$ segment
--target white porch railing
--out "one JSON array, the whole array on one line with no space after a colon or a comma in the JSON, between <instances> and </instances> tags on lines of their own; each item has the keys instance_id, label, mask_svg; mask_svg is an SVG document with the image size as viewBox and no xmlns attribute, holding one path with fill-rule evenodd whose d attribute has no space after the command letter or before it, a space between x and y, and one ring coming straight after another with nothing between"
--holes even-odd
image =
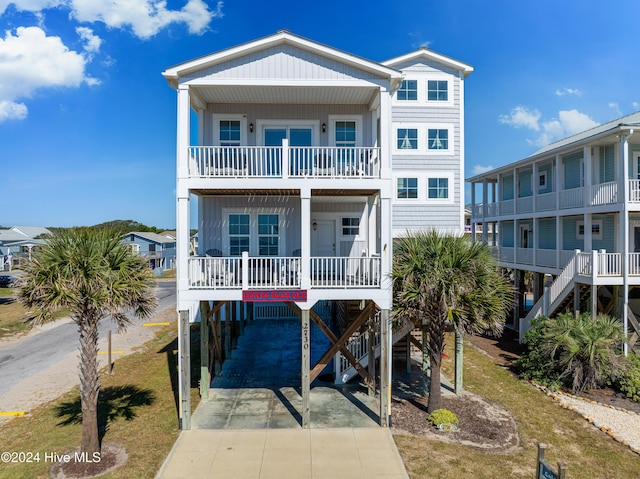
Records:
<instances>
[{"instance_id":1,"label":"white porch railing","mask_svg":"<svg viewBox=\"0 0 640 479\"><path fill-rule=\"evenodd\" d=\"M517 198L517 202L516 207L518 213L528 213L533 212L534 202L534 197L532 196Z\"/></svg>"},{"instance_id":2,"label":"white porch railing","mask_svg":"<svg viewBox=\"0 0 640 479\"><path fill-rule=\"evenodd\" d=\"M556 207L556 200L557 196L556 192L552 192L548 193L537 195L536 200L536 211L545 211L554 210Z\"/></svg>"},{"instance_id":3,"label":"white porch railing","mask_svg":"<svg viewBox=\"0 0 640 479\"><path fill-rule=\"evenodd\" d=\"M515 201L512 199L508 200L504 200L500 202L500 214L502 215L506 215L513 214L514 212Z\"/></svg>"},{"instance_id":4,"label":"white porch railing","mask_svg":"<svg viewBox=\"0 0 640 479\"><path fill-rule=\"evenodd\" d=\"M487 213L486 213L488 217L493 217L498 216L498 208L499 204L495 202L491 203L488 203L487 206Z\"/></svg>"},{"instance_id":5,"label":"white porch railing","mask_svg":"<svg viewBox=\"0 0 640 479\"><path fill-rule=\"evenodd\" d=\"M319 178L323 177L338 178L380 178L380 149L376 147L322 147L254 146L190 146L189 151L189 176L194 177L288 177L304 178L308 177Z\"/></svg>"},{"instance_id":6,"label":"white porch railing","mask_svg":"<svg viewBox=\"0 0 640 479\"><path fill-rule=\"evenodd\" d=\"M640 180L636 179L631 179L633 180L629 180L629 202L636 203L640 203Z\"/></svg>"},{"instance_id":7,"label":"white porch railing","mask_svg":"<svg viewBox=\"0 0 640 479\"><path fill-rule=\"evenodd\" d=\"M483 215L483 204L475 204L477 205L473 205L473 207L472 214L473 218L481 218Z\"/></svg>"},{"instance_id":8,"label":"white porch railing","mask_svg":"<svg viewBox=\"0 0 640 479\"><path fill-rule=\"evenodd\" d=\"M576 251L572 250L562 250L560 253L560 263L557 267L564 268L573 257Z\"/></svg>"},{"instance_id":9,"label":"white porch railing","mask_svg":"<svg viewBox=\"0 0 640 479\"><path fill-rule=\"evenodd\" d=\"M640 276L640 253L631 253L628 255L629 267L629 275L632 276Z\"/></svg>"},{"instance_id":10,"label":"white porch railing","mask_svg":"<svg viewBox=\"0 0 640 479\"><path fill-rule=\"evenodd\" d=\"M514 248L510 247L502 247L500 248L499 249L499 257L500 261L509 262L513 262L514 260Z\"/></svg>"},{"instance_id":11,"label":"white porch railing","mask_svg":"<svg viewBox=\"0 0 640 479\"><path fill-rule=\"evenodd\" d=\"M564 209L568 208L583 207L583 188L579 187L560 191L560 208Z\"/></svg>"},{"instance_id":12,"label":"white porch railing","mask_svg":"<svg viewBox=\"0 0 640 479\"><path fill-rule=\"evenodd\" d=\"M312 287L327 288L370 287L379 287L381 276L381 257L311 257L311 281Z\"/></svg>"},{"instance_id":13,"label":"white porch railing","mask_svg":"<svg viewBox=\"0 0 640 479\"><path fill-rule=\"evenodd\" d=\"M618 202L618 183L614 181L613 182L609 182L590 186L590 201L592 206L608 204L613 204Z\"/></svg>"},{"instance_id":14,"label":"white porch railing","mask_svg":"<svg viewBox=\"0 0 640 479\"><path fill-rule=\"evenodd\" d=\"M613 253L599 252L597 256L597 263L598 267L597 272L597 276L606 276L617 277L622 275L622 253Z\"/></svg>"},{"instance_id":15,"label":"white porch railing","mask_svg":"<svg viewBox=\"0 0 640 479\"><path fill-rule=\"evenodd\" d=\"M557 267L557 257L555 249L538 249L536 252L536 264L540 266Z\"/></svg>"},{"instance_id":16,"label":"white porch railing","mask_svg":"<svg viewBox=\"0 0 640 479\"><path fill-rule=\"evenodd\" d=\"M533 265L533 260L534 252L533 248L517 248L516 253L516 261L519 263Z\"/></svg>"},{"instance_id":17,"label":"white porch railing","mask_svg":"<svg viewBox=\"0 0 640 479\"><path fill-rule=\"evenodd\" d=\"M232 289L241 287L241 258L237 257L189 257L189 287L195 289Z\"/></svg>"}]
</instances>

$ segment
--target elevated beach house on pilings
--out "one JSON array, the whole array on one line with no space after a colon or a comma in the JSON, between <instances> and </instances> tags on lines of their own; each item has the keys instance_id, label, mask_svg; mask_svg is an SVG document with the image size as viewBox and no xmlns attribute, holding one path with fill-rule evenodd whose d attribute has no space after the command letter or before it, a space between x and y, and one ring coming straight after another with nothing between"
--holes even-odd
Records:
<instances>
[{"instance_id":1,"label":"elevated beach house on pilings","mask_svg":"<svg viewBox=\"0 0 640 479\"><path fill-rule=\"evenodd\" d=\"M313 320L333 345L314 366L309 363L309 334L301 334L302 426L310 427L309 386L335 357L335 380L342 383L359 374L380 398L380 424L388 425L391 345L412 328L391 328L392 295L390 277L393 236L409 230L432 227L462 232L464 208L461 185L464 164L464 81L472 67L424 48L380 64L280 30L275 34L168 68L162 75L177 92L177 280L180 327L180 384L181 428L189 428L189 323L201 318L203 350L212 352L201 373L202 396L207 396L210 376L218 371L248 319L294 312L305 333ZM189 256L189 228L198 228L197 254ZM198 225L189 225L193 203L197 203ZM368 357L380 357L378 372ZM281 309L268 308L275 300Z\"/></svg>"},{"instance_id":2,"label":"elevated beach house on pilings","mask_svg":"<svg viewBox=\"0 0 640 479\"><path fill-rule=\"evenodd\" d=\"M549 145L527 158L470 178L472 197L472 229L482 228L484 242L489 242L485 233L491 226L500 233L492 242L501 266L511 270L522 294L525 272L533 272L534 307L527 313L524 309L523 295L514 313L512 326L519 329L521 337L530 328L531 320L538 315L553 315L567 309L613 314L622 319L632 342L637 336L640 304L640 111Z\"/></svg>"}]
</instances>

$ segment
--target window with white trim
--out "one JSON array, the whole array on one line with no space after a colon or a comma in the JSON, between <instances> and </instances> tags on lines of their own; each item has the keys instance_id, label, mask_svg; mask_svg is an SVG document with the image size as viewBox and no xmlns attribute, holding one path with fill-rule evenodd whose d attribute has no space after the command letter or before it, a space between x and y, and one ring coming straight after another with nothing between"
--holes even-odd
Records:
<instances>
[{"instance_id":1,"label":"window with white trim","mask_svg":"<svg viewBox=\"0 0 640 479\"><path fill-rule=\"evenodd\" d=\"M279 220L277 214L258 214L258 254L261 256L277 256L279 253Z\"/></svg>"},{"instance_id":2,"label":"window with white trim","mask_svg":"<svg viewBox=\"0 0 640 479\"><path fill-rule=\"evenodd\" d=\"M403 80L399 89L398 89L396 98L400 101L416 101L418 98L418 84L417 80Z\"/></svg>"},{"instance_id":3,"label":"window with white trim","mask_svg":"<svg viewBox=\"0 0 640 479\"><path fill-rule=\"evenodd\" d=\"M335 147L356 147L356 121L335 121Z\"/></svg>"},{"instance_id":4,"label":"window with white trim","mask_svg":"<svg viewBox=\"0 0 640 479\"><path fill-rule=\"evenodd\" d=\"M241 256L244 251L249 251L250 237L250 215L246 214L229 214L229 252L230 256Z\"/></svg>"},{"instance_id":5,"label":"window with white trim","mask_svg":"<svg viewBox=\"0 0 640 479\"><path fill-rule=\"evenodd\" d=\"M418 178L397 178L397 190L396 197L399 199L418 199Z\"/></svg>"},{"instance_id":6,"label":"window with white trim","mask_svg":"<svg viewBox=\"0 0 640 479\"><path fill-rule=\"evenodd\" d=\"M360 231L360 217L342 217L342 236L358 236Z\"/></svg>"},{"instance_id":7,"label":"window with white trim","mask_svg":"<svg viewBox=\"0 0 640 479\"><path fill-rule=\"evenodd\" d=\"M543 189L547 188L547 172L545 171L539 173L538 184L538 189Z\"/></svg>"},{"instance_id":8,"label":"window with white trim","mask_svg":"<svg viewBox=\"0 0 640 479\"><path fill-rule=\"evenodd\" d=\"M449 199L449 179L445 177L443 178L437 178L428 178L428 190L427 195L428 199Z\"/></svg>"},{"instance_id":9,"label":"window with white trim","mask_svg":"<svg viewBox=\"0 0 640 479\"><path fill-rule=\"evenodd\" d=\"M428 150L449 150L449 133L448 129L432 128L428 128Z\"/></svg>"},{"instance_id":10,"label":"window with white trim","mask_svg":"<svg viewBox=\"0 0 640 479\"><path fill-rule=\"evenodd\" d=\"M238 120L220 120L219 125L219 136L220 146L241 146L241 122Z\"/></svg>"},{"instance_id":11,"label":"window with white trim","mask_svg":"<svg viewBox=\"0 0 640 479\"><path fill-rule=\"evenodd\" d=\"M592 220L591 228L592 232L592 240L601 240L603 236L603 220ZM576 226L576 239L584 239L585 228L584 225L584 221L577 221Z\"/></svg>"},{"instance_id":12,"label":"window with white trim","mask_svg":"<svg viewBox=\"0 0 640 479\"><path fill-rule=\"evenodd\" d=\"M428 80L427 85L427 101L438 101L447 102L449 98L448 97L448 80Z\"/></svg>"},{"instance_id":13,"label":"window with white trim","mask_svg":"<svg viewBox=\"0 0 640 479\"><path fill-rule=\"evenodd\" d=\"M397 150L418 150L418 128L397 128Z\"/></svg>"}]
</instances>

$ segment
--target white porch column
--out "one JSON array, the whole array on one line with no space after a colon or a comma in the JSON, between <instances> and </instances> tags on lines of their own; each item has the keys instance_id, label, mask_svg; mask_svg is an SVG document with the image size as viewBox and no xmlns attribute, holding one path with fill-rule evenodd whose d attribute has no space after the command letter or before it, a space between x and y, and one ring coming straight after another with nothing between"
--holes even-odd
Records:
<instances>
[{"instance_id":1,"label":"white porch column","mask_svg":"<svg viewBox=\"0 0 640 479\"><path fill-rule=\"evenodd\" d=\"M621 192L623 196L622 207L620 214L621 229L623 240L623 293L623 324L625 336L625 341L623 348L625 356L628 355L628 320L629 286L629 151L628 138L634 132L631 129L629 132L620 136L620 157L622 164L622 177L623 186Z\"/></svg>"},{"instance_id":2,"label":"white porch column","mask_svg":"<svg viewBox=\"0 0 640 479\"><path fill-rule=\"evenodd\" d=\"M584 233L583 238L583 242L584 242L582 250L588 252L592 251L592 213L584 213L583 216Z\"/></svg>"},{"instance_id":3,"label":"white porch column","mask_svg":"<svg viewBox=\"0 0 640 479\"><path fill-rule=\"evenodd\" d=\"M301 289L306 290L310 289L311 285L311 279L310 268L311 270L310 259L311 223L310 202L311 204L311 191L309 187L304 187L300 189L301 207L301 258L300 285Z\"/></svg>"},{"instance_id":4,"label":"white porch column","mask_svg":"<svg viewBox=\"0 0 640 479\"><path fill-rule=\"evenodd\" d=\"M563 227L562 217L557 214L555 218L556 222L555 226L556 228L556 266L561 269L565 266L561 263L562 259L563 241L563 232L562 225Z\"/></svg>"},{"instance_id":5,"label":"white porch column","mask_svg":"<svg viewBox=\"0 0 640 479\"><path fill-rule=\"evenodd\" d=\"M188 87L181 85L178 90L177 121L177 176L176 239L176 258L177 296L178 310L185 309L184 305L181 305L181 291L185 291L189 288L188 265L190 239L189 208L189 193L186 183L188 179L189 157L188 149L190 140L190 101ZM203 241L202 236L198 240Z\"/></svg>"},{"instance_id":6,"label":"white porch column","mask_svg":"<svg viewBox=\"0 0 640 479\"><path fill-rule=\"evenodd\" d=\"M369 196L367 204L368 212L368 256L372 256L372 254L379 254L380 252L377 247L377 211L379 204L379 195L372 195L374 196Z\"/></svg>"},{"instance_id":7,"label":"white porch column","mask_svg":"<svg viewBox=\"0 0 640 479\"><path fill-rule=\"evenodd\" d=\"M561 166L561 157L558 155L556 155L555 160L555 176L553 186L553 188L556 192L556 210L559 210L561 202L560 199L561 191L564 185Z\"/></svg>"},{"instance_id":8,"label":"white porch column","mask_svg":"<svg viewBox=\"0 0 640 479\"><path fill-rule=\"evenodd\" d=\"M591 186L594 182L593 181L593 165L591 151L591 146L585 146L583 149L583 166L584 174L583 205L586 207L590 207L592 202L591 195Z\"/></svg>"},{"instance_id":9,"label":"white porch column","mask_svg":"<svg viewBox=\"0 0 640 479\"><path fill-rule=\"evenodd\" d=\"M310 429L310 347L311 343L310 334L310 313L308 309L301 311L301 354L302 356L301 373L302 411L302 429Z\"/></svg>"},{"instance_id":10,"label":"white porch column","mask_svg":"<svg viewBox=\"0 0 640 479\"><path fill-rule=\"evenodd\" d=\"M532 178L531 182L532 184L533 206L532 211L535 213L538 209L538 204L537 206L538 201L537 199L539 187L539 176L538 163L534 161L532 169Z\"/></svg>"},{"instance_id":11,"label":"white porch column","mask_svg":"<svg viewBox=\"0 0 640 479\"><path fill-rule=\"evenodd\" d=\"M476 243L476 224L474 220L475 218L476 204L475 193L476 183L472 182L471 185L471 219L470 232L472 241Z\"/></svg>"},{"instance_id":12,"label":"white porch column","mask_svg":"<svg viewBox=\"0 0 640 479\"><path fill-rule=\"evenodd\" d=\"M178 375L179 411L179 428L183 430L190 430L191 412L190 387L191 380L190 377L190 341L189 310L182 310L178 312Z\"/></svg>"},{"instance_id":13,"label":"white porch column","mask_svg":"<svg viewBox=\"0 0 640 479\"><path fill-rule=\"evenodd\" d=\"M486 222L487 211L488 205L488 180L485 178L483 181L483 193L482 198L483 202L482 207L482 222L483 226L482 231L482 243L487 245L488 241L488 231L487 233L488 228Z\"/></svg>"},{"instance_id":14,"label":"white porch column","mask_svg":"<svg viewBox=\"0 0 640 479\"><path fill-rule=\"evenodd\" d=\"M391 162L392 141L391 106L391 98L389 90L381 86L380 91L380 141L381 165L380 171L382 179L392 179Z\"/></svg>"},{"instance_id":15,"label":"white porch column","mask_svg":"<svg viewBox=\"0 0 640 479\"><path fill-rule=\"evenodd\" d=\"M385 427L390 427L391 392L391 377L390 344L391 328L390 313L389 309L382 309L380 319L380 411L380 426Z\"/></svg>"}]
</instances>

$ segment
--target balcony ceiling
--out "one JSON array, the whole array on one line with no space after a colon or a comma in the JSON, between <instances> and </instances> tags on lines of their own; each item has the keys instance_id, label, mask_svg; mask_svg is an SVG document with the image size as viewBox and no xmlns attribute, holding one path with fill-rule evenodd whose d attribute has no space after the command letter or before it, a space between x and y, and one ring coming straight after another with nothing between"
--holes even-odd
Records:
<instances>
[{"instance_id":1,"label":"balcony ceiling","mask_svg":"<svg viewBox=\"0 0 640 479\"><path fill-rule=\"evenodd\" d=\"M272 104L370 104L379 92L374 88L352 87L347 86L343 87L337 86L328 87L264 86L210 86L206 87L197 87L192 90L200 99L204 103L247 103Z\"/></svg>"}]
</instances>

